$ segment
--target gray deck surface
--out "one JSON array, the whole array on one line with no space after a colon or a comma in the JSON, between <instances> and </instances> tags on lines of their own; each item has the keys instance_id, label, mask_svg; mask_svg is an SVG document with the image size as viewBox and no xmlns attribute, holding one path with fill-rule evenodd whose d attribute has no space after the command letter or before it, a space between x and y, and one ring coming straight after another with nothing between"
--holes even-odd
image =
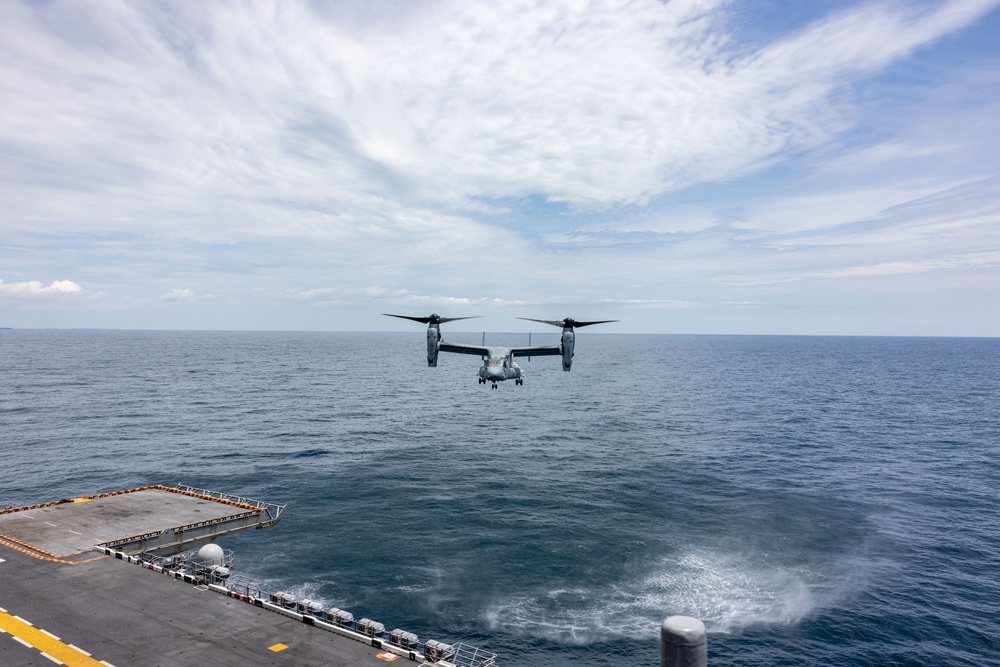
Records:
<instances>
[{"instance_id":1,"label":"gray deck surface","mask_svg":"<svg viewBox=\"0 0 1000 667\"><path fill-rule=\"evenodd\" d=\"M68 555L87 550L99 543L131 536L244 513L245 509L226 503L158 489L147 488L137 491L87 500L19 511L0 515L0 536L6 536L56 555Z\"/></svg>"},{"instance_id":2,"label":"gray deck surface","mask_svg":"<svg viewBox=\"0 0 1000 667\"><path fill-rule=\"evenodd\" d=\"M93 659L119 667L214 667L270 665L339 667L387 664L376 657L378 648L313 627L287 617L108 556L74 565L43 561L0 544L0 607L21 618L92 655ZM19 644L10 634L0 633L0 664L4 667L51 666L55 664L34 648ZM289 648L276 653L268 648L280 643ZM401 657L395 665L415 664Z\"/></svg>"}]
</instances>

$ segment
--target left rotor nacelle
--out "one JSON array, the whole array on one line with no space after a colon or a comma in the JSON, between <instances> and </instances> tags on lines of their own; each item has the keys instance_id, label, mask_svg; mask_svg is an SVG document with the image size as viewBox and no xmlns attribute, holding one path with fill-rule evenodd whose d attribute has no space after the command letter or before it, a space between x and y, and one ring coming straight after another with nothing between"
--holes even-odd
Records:
<instances>
[{"instance_id":1,"label":"left rotor nacelle","mask_svg":"<svg viewBox=\"0 0 1000 667\"><path fill-rule=\"evenodd\" d=\"M426 337L427 345L427 359L429 367L436 367L441 338L440 325L447 322L468 319L472 319L479 316L451 318L443 317L436 314L424 317L421 317L383 313L383 315L428 324Z\"/></svg>"},{"instance_id":2,"label":"left rotor nacelle","mask_svg":"<svg viewBox=\"0 0 1000 667\"><path fill-rule=\"evenodd\" d=\"M427 349L427 361L429 367L436 367L439 351L441 337L439 325L435 323L429 323L426 335Z\"/></svg>"}]
</instances>

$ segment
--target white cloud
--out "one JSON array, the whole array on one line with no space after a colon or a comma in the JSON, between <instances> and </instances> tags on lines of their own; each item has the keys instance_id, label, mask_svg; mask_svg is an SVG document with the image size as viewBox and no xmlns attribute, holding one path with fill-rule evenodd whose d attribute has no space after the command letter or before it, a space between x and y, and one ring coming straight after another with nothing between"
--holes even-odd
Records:
<instances>
[{"instance_id":1,"label":"white cloud","mask_svg":"<svg viewBox=\"0 0 1000 667\"><path fill-rule=\"evenodd\" d=\"M925 197L939 193L948 187L926 183L904 184L847 190L829 190L816 194L787 197L775 202L766 202L745 219L734 222L734 227L771 233L792 234L803 231L818 230L860 222L869 222L884 218L893 207L910 204Z\"/></svg>"},{"instance_id":2,"label":"white cloud","mask_svg":"<svg viewBox=\"0 0 1000 667\"><path fill-rule=\"evenodd\" d=\"M46 286L39 281L32 281L8 283L0 279L0 296L27 297L63 295L84 295L84 289L78 284L69 280L57 280Z\"/></svg>"},{"instance_id":3,"label":"white cloud","mask_svg":"<svg viewBox=\"0 0 1000 667\"><path fill-rule=\"evenodd\" d=\"M810 280L833 280L882 277L944 271L964 271L982 269L995 269L1000 267L1000 251L989 251L924 259L858 264L835 269L803 269L750 276L737 276L727 281L733 285L752 286L778 285Z\"/></svg>"},{"instance_id":4,"label":"white cloud","mask_svg":"<svg viewBox=\"0 0 1000 667\"><path fill-rule=\"evenodd\" d=\"M173 302L177 302L192 301L198 298L194 291L187 289L175 289L163 294L160 298L162 301Z\"/></svg>"},{"instance_id":5,"label":"white cloud","mask_svg":"<svg viewBox=\"0 0 1000 667\"><path fill-rule=\"evenodd\" d=\"M982 16L996 1L963 0L912 9L898 4L860 5L747 55L725 38L725 1L603 2L432 3L409 9L404 18L359 28L319 17L303 3L211 4L161 9L108 0L53 5L47 12L16 5L0 33L5 55L0 65L4 105L0 135L19 159L14 179L36 199L21 219L47 217L58 225L143 227L210 238L215 234L361 234L370 239L407 224L425 201L491 215L504 213L488 200L534 194L587 206L635 203L700 180L728 178L768 163L788 151L813 147L850 123L850 113L833 94L859 71L880 67ZM435 229L445 224L438 213L427 219ZM52 187L62 191L58 197L40 196Z\"/></svg>"},{"instance_id":6,"label":"white cloud","mask_svg":"<svg viewBox=\"0 0 1000 667\"><path fill-rule=\"evenodd\" d=\"M346 63L356 122L350 122L366 154L422 181L434 193L499 197L544 192L554 199L583 204L633 203L700 180L730 177L770 161L781 153L815 146L846 126L851 118L833 94L859 72L881 66L983 14L994 2L955 2L921 13L890 5L856 8L758 52L738 59L721 35L724 2L648 2L630 3L627 11L613 3L561 4L523 2L484 6L465 3L412 22L389 49L364 42Z\"/></svg>"},{"instance_id":7,"label":"white cloud","mask_svg":"<svg viewBox=\"0 0 1000 667\"><path fill-rule=\"evenodd\" d=\"M286 294L286 298L297 301L342 302L344 295L344 290L333 288L315 288L313 289L289 290Z\"/></svg>"},{"instance_id":8,"label":"white cloud","mask_svg":"<svg viewBox=\"0 0 1000 667\"><path fill-rule=\"evenodd\" d=\"M949 0L942 2L877 2L861 3L832 15L785 39L779 40L747 58L740 66L767 72L781 73L788 81L801 84L813 79L823 85L848 72L881 67L948 34L971 24L996 8L997 0ZM772 81L780 86L780 78Z\"/></svg>"},{"instance_id":9,"label":"white cloud","mask_svg":"<svg viewBox=\"0 0 1000 667\"><path fill-rule=\"evenodd\" d=\"M486 4L447 0L419 3L220 2L165 5L118 0L12 4L0 25L0 229L7 275L46 275L51 266L107 267L101 281L138 291L188 281L216 294L246 294L248 284L264 285L282 308L381 302L417 307L598 303L628 307L753 301L737 293L706 295L704 286L843 270L847 267L924 266L996 247L989 236L996 210L983 183L995 170L994 114L981 113L995 74L971 73L967 61L942 69L975 104L954 105L928 88L911 125L884 106L878 126L845 141L845 130L865 122L862 106L883 89L863 87L920 50L975 22L1000 4L997 0L927 0L920 2L858 2L787 35L768 25L755 43L741 43L728 0L531 0ZM751 179L788 165L784 188ZM172 289L162 301L193 301L212 295Z\"/></svg>"},{"instance_id":10,"label":"white cloud","mask_svg":"<svg viewBox=\"0 0 1000 667\"><path fill-rule=\"evenodd\" d=\"M429 306L452 306L456 307L473 306L497 306L524 305L524 301L508 300L497 298L436 295L423 295L402 292L397 294L396 301L408 305Z\"/></svg>"},{"instance_id":11,"label":"white cloud","mask_svg":"<svg viewBox=\"0 0 1000 667\"><path fill-rule=\"evenodd\" d=\"M907 274L953 269L967 270L972 269L1000 267L1000 251L973 253L960 256L953 256L915 261L904 261L888 262L865 266L854 266L834 271L817 273L814 277L829 278L879 276Z\"/></svg>"},{"instance_id":12,"label":"white cloud","mask_svg":"<svg viewBox=\"0 0 1000 667\"><path fill-rule=\"evenodd\" d=\"M672 307L689 307L695 305L693 302L681 300L653 299L603 299L598 302L603 304L661 308Z\"/></svg>"}]
</instances>

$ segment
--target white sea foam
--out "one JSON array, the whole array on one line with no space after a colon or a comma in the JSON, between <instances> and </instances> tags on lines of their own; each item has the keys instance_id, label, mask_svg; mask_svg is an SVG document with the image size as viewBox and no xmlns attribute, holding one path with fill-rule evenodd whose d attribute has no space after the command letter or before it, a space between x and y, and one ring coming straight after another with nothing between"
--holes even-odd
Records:
<instances>
[{"instance_id":1,"label":"white sea foam","mask_svg":"<svg viewBox=\"0 0 1000 667\"><path fill-rule=\"evenodd\" d=\"M396 587L396 590L410 594L429 593L434 590L432 586L428 585L403 585Z\"/></svg>"},{"instance_id":2,"label":"white sea foam","mask_svg":"<svg viewBox=\"0 0 1000 667\"><path fill-rule=\"evenodd\" d=\"M778 566L754 565L744 558L723 555L689 553L679 559L675 567L666 566L643 581L643 586L647 592L635 601L634 606L640 609L673 613L679 612L698 617L705 621L710 631L725 632L756 624L791 624L799 621L816 608L818 601L815 588L823 586L823 577L805 571Z\"/></svg>"},{"instance_id":3,"label":"white sea foam","mask_svg":"<svg viewBox=\"0 0 1000 667\"><path fill-rule=\"evenodd\" d=\"M692 551L677 558L666 558L658 562L647 576L599 588L579 588L557 589L497 600L483 613L490 628L571 644L585 644L626 636L653 636L664 617L674 614L686 614L702 619L710 632L729 632L752 625L782 625L796 623L830 601L832 593L825 575L801 569L752 563L748 557Z\"/></svg>"}]
</instances>

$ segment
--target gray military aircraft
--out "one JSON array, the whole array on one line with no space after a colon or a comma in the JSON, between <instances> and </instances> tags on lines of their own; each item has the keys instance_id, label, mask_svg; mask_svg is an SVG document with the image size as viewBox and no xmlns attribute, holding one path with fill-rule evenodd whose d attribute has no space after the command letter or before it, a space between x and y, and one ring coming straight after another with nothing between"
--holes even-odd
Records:
<instances>
[{"instance_id":1,"label":"gray military aircraft","mask_svg":"<svg viewBox=\"0 0 1000 667\"><path fill-rule=\"evenodd\" d=\"M427 346L427 361L429 367L436 367L439 352L448 352L475 355L479 355L484 362L478 373L478 383L483 384L491 384L493 389L497 388L497 382L513 379L516 385L523 385L524 378L522 368L514 361L515 357L548 356L562 356L563 371L570 371L574 354L575 338L575 328L618 321L612 320L579 322L570 318L554 321L525 318L520 319L553 325L563 328L560 345L531 346L529 337L529 345L524 347L506 347L447 343L442 340L440 325L447 322L475 318L473 317L445 318L435 314L425 317L418 317L389 314L384 315L428 324L426 336Z\"/></svg>"}]
</instances>

